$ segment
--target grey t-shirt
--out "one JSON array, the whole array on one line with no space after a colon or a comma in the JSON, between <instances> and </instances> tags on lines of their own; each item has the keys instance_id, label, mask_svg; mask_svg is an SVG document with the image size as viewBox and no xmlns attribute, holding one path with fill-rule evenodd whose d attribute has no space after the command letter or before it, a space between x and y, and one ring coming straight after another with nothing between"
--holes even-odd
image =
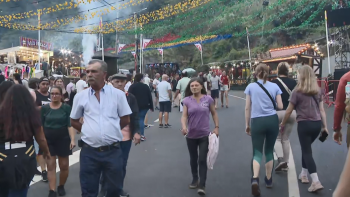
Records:
<instances>
[{"instance_id":1,"label":"grey t-shirt","mask_svg":"<svg viewBox=\"0 0 350 197\"><path fill-rule=\"evenodd\" d=\"M211 90L214 90L219 89L219 84L220 78L217 76L213 77L211 77L211 81L212 87L211 85Z\"/></svg>"},{"instance_id":2,"label":"grey t-shirt","mask_svg":"<svg viewBox=\"0 0 350 197\"><path fill-rule=\"evenodd\" d=\"M322 96L321 91L316 95L313 96L307 95L303 93L296 90L293 90L290 97L289 101L293 104L296 111L297 116L296 118L297 122L302 121L317 121L321 120L320 110L319 107L321 101L322 103ZM316 102L317 100L318 104Z\"/></svg>"}]
</instances>

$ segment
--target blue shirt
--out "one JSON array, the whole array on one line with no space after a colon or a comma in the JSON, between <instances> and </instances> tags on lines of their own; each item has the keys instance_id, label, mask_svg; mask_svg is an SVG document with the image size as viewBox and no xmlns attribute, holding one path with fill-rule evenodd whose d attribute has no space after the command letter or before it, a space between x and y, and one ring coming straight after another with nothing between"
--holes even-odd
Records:
<instances>
[{"instance_id":1,"label":"blue shirt","mask_svg":"<svg viewBox=\"0 0 350 197\"><path fill-rule=\"evenodd\" d=\"M262 117L268 116L276 114L276 111L269 97L265 92L258 84L254 83L250 83L247 87L244 92L246 95L250 95L251 101L251 118ZM258 80L258 83L262 84L269 93L274 100L275 103L276 101L276 96L282 94L282 92L278 85L274 83L268 81L267 80L265 84L263 84L263 80Z\"/></svg>"},{"instance_id":2,"label":"blue shirt","mask_svg":"<svg viewBox=\"0 0 350 197\"><path fill-rule=\"evenodd\" d=\"M78 119L84 116L84 122L81 129L82 135L81 139L87 144L93 147L97 147L110 145L116 142L122 141L123 138L120 127L120 117L126 116L131 114L132 112L129 106L126 98L125 93L109 85L105 85L100 92L100 101L99 103L95 95L95 91L91 88L86 89L76 95L73 102L73 106L70 117L73 119Z\"/></svg>"}]
</instances>

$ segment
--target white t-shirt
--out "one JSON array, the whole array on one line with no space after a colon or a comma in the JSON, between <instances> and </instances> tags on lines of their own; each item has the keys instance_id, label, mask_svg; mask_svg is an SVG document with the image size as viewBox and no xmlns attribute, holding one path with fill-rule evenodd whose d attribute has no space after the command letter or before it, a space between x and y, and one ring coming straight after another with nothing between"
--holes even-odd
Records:
<instances>
[{"instance_id":1,"label":"white t-shirt","mask_svg":"<svg viewBox=\"0 0 350 197\"><path fill-rule=\"evenodd\" d=\"M157 89L157 87L160 82L158 79L154 79L153 81L153 85L155 85L156 86L155 91L159 91Z\"/></svg>"},{"instance_id":2,"label":"white t-shirt","mask_svg":"<svg viewBox=\"0 0 350 197\"><path fill-rule=\"evenodd\" d=\"M76 88L77 92L78 93L82 91L86 88L88 87L88 85L85 81L80 79L76 84Z\"/></svg>"},{"instance_id":3,"label":"white t-shirt","mask_svg":"<svg viewBox=\"0 0 350 197\"><path fill-rule=\"evenodd\" d=\"M150 83L150 78L148 77L144 77L143 81L144 85L145 83L148 87Z\"/></svg>"},{"instance_id":4,"label":"white t-shirt","mask_svg":"<svg viewBox=\"0 0 350 197\"><path fill-rule=\"evenodd\" d=\"M131 85L131 82L129 82L131 81L127 82L124 88L125 91L129 91L128 90Z\"/></svg>"},{"instance_id":5,"label":"white t-shirt","mask_svg":"<svg viewBox=\"0 0 350 197\"><path fill-rule=\"evenodd\" d=\"M159 102L170 101L169 95L168 91L170 90L171 92L171 87L170 83L166 82L168 81L163 81L158 84L157 89L159 96Z\"/></svg>"},{"instance_id":6,"label":"white t-shirt","mask_svg":"<svg viewBox=\"0 0 350 197\"><path fill-rule=\"evenodd\" d=\"M211 77L211 85L212 83L211 89L214 90L219 89L219 85L218 87L220 79L218 76L214 76L216 77Z\"/></svg>"}]
</instances>

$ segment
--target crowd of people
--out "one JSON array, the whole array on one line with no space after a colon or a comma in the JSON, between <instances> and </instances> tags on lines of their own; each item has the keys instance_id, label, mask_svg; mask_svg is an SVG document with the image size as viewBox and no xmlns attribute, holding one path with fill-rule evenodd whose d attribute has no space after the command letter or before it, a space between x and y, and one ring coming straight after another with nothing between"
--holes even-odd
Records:
<instances>
[{"instance_id":1,"label":"crowd of people","mask_svg":"<svg viewBox=\"0 0 350 197\"><path fill-rule=\"evenodd\" d=\"M208 164L207 160L210 144L210 136L219 136L218 100L221 92L221 107L229 108L228 97L231 82L224 71L220 77L215 72L190 78L186 72L173 76L156 74L154 79L150 79L147 75L137 74L133 77L129 75L115 74L106 79L107 73L107 64L100 60L91 60L77 82L71 79L66 86L63 78L48 77L23 79L13 76L13 80L5 80L0 74L0 197L25 197L34 175L42 175L42 181L48 182L48 197L66 196L65 186L69 173L69 157L77 145L81 148L80 157L80 184L82 197L126 197L130 195L123 189L127 165L132 143L137 145L146 140L145 129L149 128L147 117L148 111L159 110L159 128L170 128L169 115L174 107L182 111L181 124L181 131L186 139L190 161L192 179L189 183L189 189L197 189L198 195L205 195ZM251 190L253 196L260 196L259 174L263 153L266 158L265 162L266 174L264 178L265 186L269 188L273 187L273 171L279 172L288 171L289 153L290 148L289 135L296 122L302 155L302 169L299 175L300 182L309 184L308 174L312 178L308 192L316 192L324 188L317 176L316 165L312 155L312 143L318 138L323 142L328 134L326 118L321 91L318 85L312 68L306 65L298 69L298 81L288 78L288 64L283 62L278 65L278 79L268 82L268 67L262 63L255 68L257 81L248 85L245 91L246 97L245 115L246 125L246 133L251 136L253 147ZM344 183L349 180L350 173L345 169L334 197L350 196ZM274 165L273 154L276 142L283 145L278 165ZM56 158L60 169L58 185L56 181ZM341 134L335 133L334 140L340 144ZM212 130L209 125L211 115L215 126ZM81 135L76 145L76 135ZM38 165L42 171L36 170Z\"/></svg>"}]
</instances>

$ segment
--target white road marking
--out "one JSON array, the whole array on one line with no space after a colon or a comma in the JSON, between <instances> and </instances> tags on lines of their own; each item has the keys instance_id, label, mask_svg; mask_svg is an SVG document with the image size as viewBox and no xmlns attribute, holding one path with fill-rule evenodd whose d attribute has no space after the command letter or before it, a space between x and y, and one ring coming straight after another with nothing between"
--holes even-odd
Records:
<instances>
[{"instance_id":1,"label":"white road marking","mask_svg":"<svg viewBox=\"0 0 350 197\"><path fill-rule=\"evenodd\" d=\"M159 122L159 118L154 121L155 122ZM164 113L163 116L164 118ZM152 126L153 126L153 125L152 124Z\"/></svg>"},{"instance_id":2,"label":"white road marking","mask_svg":"<svg viewBox=\"0 0 350 197\"><path fill-rule=\"evenodd\" d=\"M300 197L299 187L298 182L297 171L296 173L295 163L291 147L290 149L290 153L288 167L289 167L288 174L288 183L289 197Z\"/></svg>"},{"instance_id":3,"label":"white road marking","mask_svg":"<svg viewBox=\"0 0 350 197\"><path fill-rule=\"evenodd\" d=\"M76 151L71 155L69 157L69 166L71 166L77 163L79 163L80 154L80 150L77 151ZM42 179L42 177L40 176L34 176L34 177L31 183L29 184L32 185L41 181ZM56 173L60 171L58 163L58 160L56 160ZM41 167L40 166L37 168L40 172L41 171Z\"/></svg>"},{"instance_id":4,"label":"white road marking","mask_svg":"<svg viewBox=\"0 0 350 197\"><path fill-rule=\"evenodd\" d=\"M294 159L291 147L290 149L290 153L288 167L288 183L289 197L300 197L299 187L298 182L297 172L296 171ZM232 95L228 94L229 96L240 99L245 100L246 100L245 98ZM278 160L278 156L275 150L274 153L274 159L277 160ZM281 147L281 144L276 145Z\"/></svg>"},{"instance_id":5,"label":"white road marking","mask_svg":"<svg viewBox=\"0 0 350 197\"><path fill-rule=\"evenodd\" d=\"M228 96L229 96L240 99L245 100L247 100L245 98L232 95L228 94Z\"/></svg>"}]
</instances>

